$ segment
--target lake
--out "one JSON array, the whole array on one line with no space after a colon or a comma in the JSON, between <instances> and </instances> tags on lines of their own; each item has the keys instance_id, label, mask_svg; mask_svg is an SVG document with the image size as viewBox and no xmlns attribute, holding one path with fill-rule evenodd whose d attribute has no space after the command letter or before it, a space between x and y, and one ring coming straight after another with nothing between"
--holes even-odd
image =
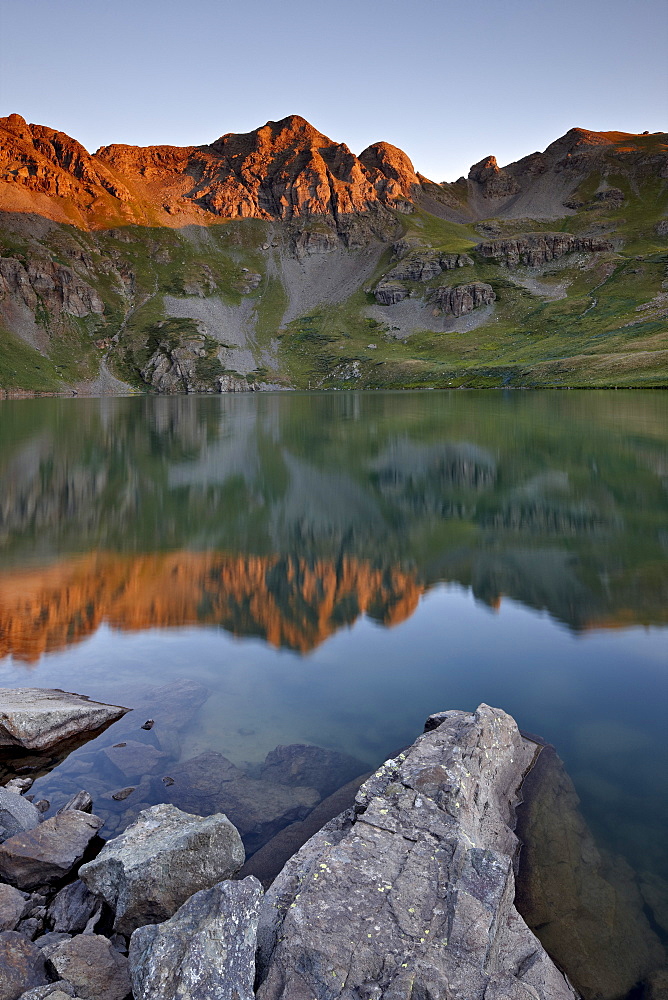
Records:
<instances>
[{"instance_id":1,"label":"lake","mask_svg":"<svg viewBox=\"0 0 668 1000\"><path fill-rule=\"evenodd\" d=\"M137 815L133 799L109 801L109 791L142 782L141 767L119 769L114 736L142 743L155 755L141 789L144 804L173 794L167 779L191 759L221 753L253 781L269 779L264 757L278 746L312 743L332 752L341 774L373 768L419 734L429 713L487 703L511 712L520 726L555 744L576 786L584 816L601 846L622 856L665 894L668 887L668 740L668 393L646 391L494 391L490 390L13 400L0 403L0 686L58 687L138 709L34 786L57 807L76 783L102 797L111 834ZM169 738L162 735L153 707L171 721ZM155 731L139 730L143 712L156 718Z\"/></svg>"}]
</instances>

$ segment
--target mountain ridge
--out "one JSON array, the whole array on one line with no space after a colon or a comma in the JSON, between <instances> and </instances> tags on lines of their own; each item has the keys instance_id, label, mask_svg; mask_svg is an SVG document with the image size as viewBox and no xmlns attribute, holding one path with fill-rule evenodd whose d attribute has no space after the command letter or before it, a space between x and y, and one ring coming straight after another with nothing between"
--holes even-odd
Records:
<instances>
[{"instance_id":1,"label":"mountain ridge","mask_svg":"<svg viewBox=\"0 0 668 1000\"><path fill-rule=\"evenodd\" d=\"M489 155L456 182L435 183L417 172L406 153L386 142L375 142L357 156L295 114L246 133L227 133L200 147L105 145L92 154L66 134L12 115L0 120L0 347L0 390L116 392L134 388L157 391L224 391L245 389L483 385L655 385L668 383L667 295L668 136L572 129L545 148L502 167Z\"/></svg>"}]
</instances>

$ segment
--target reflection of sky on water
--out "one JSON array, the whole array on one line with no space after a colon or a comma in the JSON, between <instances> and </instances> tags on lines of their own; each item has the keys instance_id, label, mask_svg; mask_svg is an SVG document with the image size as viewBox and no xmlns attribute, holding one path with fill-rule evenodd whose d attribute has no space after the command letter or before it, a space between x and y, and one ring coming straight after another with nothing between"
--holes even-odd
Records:
<instances>
[{"instance_id":1,"label":"reflection of sky on water","mask_svg":"<svg viewBox=\"0 0 668 1000\"><path fill-rule=\"evenodd\" d=\"M32 684L84 691L93 697L130 705L137 685L166 683L184 675L203 682L213 693L185 739L184 758L213 747L235 760L258 760L277 745L304 741L346 750L374 765L416 737L428 713L446 708L473 709L481 700L512 713L520 726L553 742L565 760L583 799L583 808L599 836L631 857L655 837L654 863L662 867L666 860L659 857L666 785L665 705L668 701L665 628L636 628L575 634L542 613L505 599L497 612L474 600L470 592L458 586L437 586L422 599L416 613L404 623L389 630L364 617L333 636L306 656L271 648L258 639L238 639L216 628L155 629L136 633L118 632L105 626L77 647L44 656L35 670L6 660L0 666L0 683L6 686Z\"/></svg>"}]
</instances>

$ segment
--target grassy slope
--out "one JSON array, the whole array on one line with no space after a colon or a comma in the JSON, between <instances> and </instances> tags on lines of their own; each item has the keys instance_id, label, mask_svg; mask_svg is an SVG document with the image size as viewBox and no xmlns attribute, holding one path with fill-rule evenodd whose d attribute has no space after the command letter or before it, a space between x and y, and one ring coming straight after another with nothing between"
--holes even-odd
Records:
<instances>
[{"instance_id":1,"label":"grassy slope","mask_svg":"<svg viewBox=\"0 0 668 1000\"><path fill-rule=\"evenodd\" d=\"M292 324L283 339L283 354L295 384L351 386L350 365L355 361L362 376L353 383L361 387L534 385L555 386L668 386L668 324L665 314L668 303L642 308L663 291L668 275L668 239L656 236L655 223L668 212L668 190L657 181L648 181L639 192L622 176L610 176L608 183L623 190L627 200L617 209L602 201L562 220L538 223L510 219L503 228L508 233L542 229L581 233L598 227L624 239L622 249L593 257L572 255L536 272L523 267L516 274L537 277L540 283L566 285L566 297L552 301L515 285L504 267L485 261L445 277L449 284L479 279L492 284L498 296L491 321L467 333L418 331L402 343L389 336L393 309L387 308L387 329L364 316L374 297L358 292L336 310L322 309ZM471 227L448 223L419 212L405 220L406 234L419 237L423 244L447 251L470 251L473 239L479 238ZM577 196L591 198L601 179L593 174ZM390 268L388 256L381 263L379 273ZM418 294L426 286L412 285Z\"/></svg>"}]
</instances>

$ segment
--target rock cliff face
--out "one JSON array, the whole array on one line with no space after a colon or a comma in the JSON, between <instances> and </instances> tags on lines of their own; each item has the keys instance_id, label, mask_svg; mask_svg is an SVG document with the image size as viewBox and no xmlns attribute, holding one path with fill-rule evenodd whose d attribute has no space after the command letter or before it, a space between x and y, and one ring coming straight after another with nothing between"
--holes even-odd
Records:
<instances>
[{"instance_id":1,"label":"rock cliff face","mask_svg":"<svg viewBox=\"0 0 668 1000\"><path fill-rule=\"evenodd\" d=\"M498 167L495 156L489 156L471 167L468 178L480 186L481 192L484 198L507 198L519 192L520 188L518 184L510 174Z\"/></svg>"},{"instance_id":2,"label":"rock cliff face","mask_svg":"<svg viewBox=\"0 0 668 1000\"><path fill-rule=\"evenodd\" d=\"M429 301L434 304L444 313L458 317L466 314L481 306L493 303L497 298L491 285L481 282L472 283L455 286L441 286L434 289L429 296Z\"/></svg>"},{"instance_id":3,"label":"rock cliff face","mask_svg":"<svg viewBox=\"0 0 668 1000\"><path fill-rule=\"evenodd\" d=\"M69 267L48 261L30 261L24 264L19 259L3 257L0 261L0 315L9 314L18 306L22 305L34 313L38 313L40 308L57 317L64 313L80 318L92 314L101 315L104 311L104 305L97 291L84 281Z\"/></svg>"},{"instance_id":4,"label":"rock cliff face","mask_svg":"<svg viewBox=\"0 0 668 1000\"><path fill-rule=\"evenodd\" d=\"M566 254L575 252L592 253L612 250L612 243L605 239L593 237L578 237L565 233L527 233L512 238L482 242L476 246L476 252L483 257L505 262L510 266L523 265L538 266L560 258Z\"/></svg>"},{"instance_id":5,"label":"rock cliff face","mask_svg":"<svg viewBox=\"0 0 668 1000\"><path fill-rule=\"evenodd\" d=\"M5 187L0 203L13 210L25 204L28 193L69 202L56 205L50 214L46 201L38 205L48 217L60 219L69 211L94 229L115 216L144 223L155 214L165 224L208 218L250 218L288 221L318 215L327 217L335 227L346 233L346 225L337 228L339 218L385 208L412 211L411 199L421 184L407 155L385 142L372 145L357 158L345 144L333 142L297 115L244 134L226 134L211 144L197 147L154 146L141 148L118 144L103 147L92 156L72 138L43 126L29 125L17 114L0 120L2 151L0 166ZM393 221L381 212L375 227L385 228Z\"/></svg>"}]
</instances>

